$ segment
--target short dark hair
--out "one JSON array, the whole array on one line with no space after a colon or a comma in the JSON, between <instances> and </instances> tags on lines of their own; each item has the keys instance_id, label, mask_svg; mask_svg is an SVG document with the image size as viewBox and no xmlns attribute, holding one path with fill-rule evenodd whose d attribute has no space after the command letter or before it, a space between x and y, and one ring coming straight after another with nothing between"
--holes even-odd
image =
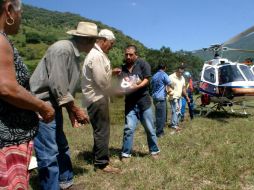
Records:
<instances>
[{"instance_id":1,"label":"short dark hair","mask_svg":"<svg viewBox=\"0 0 254 190\"><path fill-rule=\"evenodd\" d=\"M182 64L181 62L181 64L177 66L177 70L181 70L180 69L184 70L186 67L183 62Z\"/></svg>"},{"instance_id":2,"label":"short dark hair","mask_svg":"<svg viewBox=\"0 0 254 190\"><path fill-rule=\"evenodd\" d=\"M131 44L126 46L125 50L128 49L134 49L136 56L138 54L137 47L136 45Z\"/></svg>"},{"instance_id":3,"label":"short dark hair","mask_svg":"<svg viewBox=\"0 0 254 190\"><path fill-rule=\"evenodd\" d=\"M162 70L160 69L165 70L166 66L166 64L164 63L160 63L158 66L158 70Z\"/></svg>"}]
</instances>

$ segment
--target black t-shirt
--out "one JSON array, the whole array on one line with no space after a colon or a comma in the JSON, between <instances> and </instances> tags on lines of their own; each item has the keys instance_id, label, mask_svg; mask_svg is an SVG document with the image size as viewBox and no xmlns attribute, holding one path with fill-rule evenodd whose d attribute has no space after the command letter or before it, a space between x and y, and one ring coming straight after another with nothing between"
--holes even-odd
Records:
<instances>
[{"instance_id":1,"label":"black t-shirt","mask_svg":"<svg viewBox=\"0 0 254 190\"><path fill-rule=\"evenodd\" d=\"M143 111L147 109L151 106L151 99L149 93L148 85L130 94L126 95L125 100L125 114L128 114L137 104L141 111ZM132 72L129 72L126 65L123 65L122 68L122 72L121 76L122 78L131 76L136 75L142 80L151 77L151 69L150 65L146 62L140 59L137 59L134 64Z\"/></svg>"}]
</instances>

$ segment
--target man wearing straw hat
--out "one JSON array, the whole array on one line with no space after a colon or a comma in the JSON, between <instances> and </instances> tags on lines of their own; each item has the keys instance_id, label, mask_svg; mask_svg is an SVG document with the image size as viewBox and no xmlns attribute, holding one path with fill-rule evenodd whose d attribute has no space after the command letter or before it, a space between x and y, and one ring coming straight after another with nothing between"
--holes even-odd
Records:
<instances>
[{"instance_id":1,"label":"man wearing straw hat","mask_svg":"<svg viewBox=\"0 0 254 190\"><path fill-rule=\"evenodd\" d=\"M88 53L94 45L95 41L99 38L96 24L88 22L79 22L76 30L73 30L66 32L73 37L69 40L60 40L49 47L44 56L38 65L30 79L31 91L39 98L51 104L55 110L55 119L50 123L45 123L40 120L38 134L34 140L34 143L39 170L40 188L44 190L50 190L67 189L73 185L73 172L68 143L63 130L63 122L62 107L65 107L69 115L69 118L73 127L77 127L80 125L87 124L89 121L88 117L82 109L75 105L74 100L74 96L77 83L78 84L80 73L80 67L79 62L80 52L84 52Z\"/></svg>"}]
</instances>

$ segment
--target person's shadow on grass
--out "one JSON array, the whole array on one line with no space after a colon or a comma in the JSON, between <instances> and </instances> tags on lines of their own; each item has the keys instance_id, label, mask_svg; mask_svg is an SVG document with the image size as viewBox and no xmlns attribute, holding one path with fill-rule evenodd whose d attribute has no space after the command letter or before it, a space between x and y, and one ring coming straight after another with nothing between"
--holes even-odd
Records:
<instances>
[{"instance_id":1,"label":"person's shadow on grass","mask_svg":"<svg viewBox=\"0 0 254 190\"><path fill-rule=\"evenodd\" d=\"M92 166L93 162L93 152L91 151L82 151L84 152L80 152L77 157L79 161L80 160L84 160L87 164L91 164ZM119 148L111 148L109 149L110 155L110 157L119 157L120 160L121 156L121 149ZM135 151L135 149L132 153L132 157L144 157L148 155L150 154L148 153L141 152L139 151Z\"/></svg>"}]
</instances>

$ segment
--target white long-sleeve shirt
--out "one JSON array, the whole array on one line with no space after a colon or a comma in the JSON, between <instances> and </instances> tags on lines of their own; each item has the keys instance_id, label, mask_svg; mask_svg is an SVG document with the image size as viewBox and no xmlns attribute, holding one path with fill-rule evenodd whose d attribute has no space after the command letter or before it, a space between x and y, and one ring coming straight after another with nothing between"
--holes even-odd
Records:
<instances>
[{"instance_id":1,"label":"white long-sleeve shirt","mask_svg":"<svg viewBox=\"0 0 254 190\"><path fill-rule=\"evenodd\" d=\"M102 98L106 95L106 91L111 87L111 81L112 71L109 58L108 57L101 49L96 43L93 48L89 53L85 59L82 71L82 92L84 96L83 99L83 103L85 107L87 107L92 103L97 101Z\"/></svg>"}]
</instances>

